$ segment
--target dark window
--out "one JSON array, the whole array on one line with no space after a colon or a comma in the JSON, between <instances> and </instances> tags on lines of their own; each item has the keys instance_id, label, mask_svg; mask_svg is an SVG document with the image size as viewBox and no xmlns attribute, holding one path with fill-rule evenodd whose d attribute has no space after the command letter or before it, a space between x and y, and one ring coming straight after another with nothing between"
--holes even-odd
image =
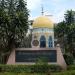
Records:
<instances>
[{"instance_id":1,"label":"dark window","mask_svg":"<svg viewBox=\"0 0 75 75\"><path fill-rule=\"evenodd\" d=\"M42 48L46 47L46 40L45 36L41 36L40 41L40 48Z\"/></svg>"},{"instance_id":2,"label":"dark window","mask_svg":"<svg viewBox=\"0 0 75 75\"><path fill-rule=\"evenodd\" d=\"M44 58L49 62L56 62L57 60L57 54L56 50L39 50L35 51L31 50L33 51L29 51L25 50L27 51L16 51L16 58L15 56L16 60L15 58L16 62L37 62L35 61L39 58Z\"/></svg>"},{"instance_id":3,"label":"dark window","mask_svg":"<svg viewBox=\"0 0 75 75\"><path fill-rule=\"evenodd\" d=\"M49 36L49 41L48 42L49 48L53 47L53 45L52 36Z\"/></svg>"}]
</instances>

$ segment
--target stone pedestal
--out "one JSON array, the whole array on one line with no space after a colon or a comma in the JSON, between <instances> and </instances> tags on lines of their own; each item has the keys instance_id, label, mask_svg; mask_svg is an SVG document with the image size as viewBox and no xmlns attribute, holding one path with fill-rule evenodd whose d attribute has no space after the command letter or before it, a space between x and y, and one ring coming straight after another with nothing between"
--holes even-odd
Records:
<instances>
[{"instance_id":1,"label":"stone pedestal","mask_svg":"<svg viewBox=\"0 0 75 75\"><path fill-rule=\"evenodd\" d=\"M12 51L10 55L7 64L12 64L12 65L15 65L15 64L26 64L26 65L35 64L35 62L29 62L31 59L30 60L28 58L26 58L26 55L25 55L26 53L25 52L31 52L32 53L32 52L36 52L36 51L38 52L38 51L40 51L39 53L41 53L41 55L45 55L45 52L47 56L47 53L48 53L48 56L51 56L50 58L51 58L51 59L49 59L49 57L48 58L49 59L49 62L48 62L49 64L58 64L58 65L62 66L63 69L66 69L67 66L62 54L63 55L61 50L58 44L56 48L17 48ZM22 52L25 57L25 61L24 61L24 57L23 56L21 56L22 54L19 56L19 58L17 57L16 51L20 52L19 51L21 52L21 51L24 51ZM55 54L53 54L54 57L52 57L52 55L49 55L49 53L52 54L53 51L55 51L56 52L56 57L54 56ZM21 53L18 53L18 55ZM26 59L28 62L26 62ZM36 53L37 55L39 55ZM52 58L54 59L52 60ZM19 60L21 61L19 62ZM49 53L48 53L49 50ZM50 60L51 60L51 63ZM50 52L51 51L51 53ZM22 61L23 60L23 62ZM23 59L22 58L23 58ZM28 59L28 60L27 59ZM55 60L56 59L56 60ZM17 61L17 62L16 61Z\"/></svg>"}]
</instances>

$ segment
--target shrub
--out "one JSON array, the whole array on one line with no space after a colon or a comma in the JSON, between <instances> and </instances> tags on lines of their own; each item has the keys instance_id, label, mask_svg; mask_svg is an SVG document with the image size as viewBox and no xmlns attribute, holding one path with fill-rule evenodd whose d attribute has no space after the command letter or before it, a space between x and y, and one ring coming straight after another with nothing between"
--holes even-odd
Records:
<instances>
[{"instance_id":1,"label":"shrub","mask_svg":"<svg viewBox=\"0 0 75 75\"><path fill-rule=\"evenodd\" d=\"M37 57L36 64L37 65L48 65L48 59L44 57L39 57L38 59Z\"/></svg>"},{"instance_id":2,"label":"shrub","mask_svg":"<svg viewBox=\"0 0 75 75\"><path fill-rule=\"evenodd\" d=\"M22 73L20 72L29 73L45 73L49 71L52 72L58 72L62 70L60 66L56 65L0 65L1 71L2 72L9 72Z\"/></svg>"},{"instance_id":3,"label":"shrub","mask_svg":"<svg viewBox=\"0 0 75 75\"><path fill-rule=\"evenodd\" d=\"M75 75L75 70L71 70L73 71L67 71L58 73L50 74L53 75Z\"/></svg>"},{"instance_id":4,"label":"shrub","mask_svg":"<svg viewBox=\"0 0 75 75\"><path fill-rule=\"evenodd\" d=\"M69 70L75 70L75 65L71 65L66 68Z\"/></svg>"},{"instance_id":5,"label":"shrub","mask_svg":"<svg viewBox=\"0 0 75 75\"><path fill-rule=\"evenodd\" d=\"M72 65L74 63L74 59L72 55L70 54L64 54L64 58L66 62L67 65Z\"/></svg>"},{"instance_id":6,"label":"shrub","mask_svg":"<svg viewBox=\"0 0 75 75\"><path fill-rule=\"evenodd\" d=\"M5 73L0 73L0 75L46 75L48 74L42 73L17 73L7 72L3 72Z\"/></svg>"}]
</instances>

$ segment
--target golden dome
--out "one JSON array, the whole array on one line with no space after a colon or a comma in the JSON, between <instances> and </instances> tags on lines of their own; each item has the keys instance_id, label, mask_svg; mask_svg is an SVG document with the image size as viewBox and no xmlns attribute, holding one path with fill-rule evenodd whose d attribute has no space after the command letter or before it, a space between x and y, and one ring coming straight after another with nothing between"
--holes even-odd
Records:
<instances>
[{"instance_id":1,"label":"golden dome","mask_svg":"<svg viewBox=\"0 0 75 75\"><path fill-rule=\"evenodd\" d=\"M36 18L33 23L33 28L53 28L54 27L53 23L48 17L44 16L39 16L41 17Z\"/></svg>"}]
</instances>

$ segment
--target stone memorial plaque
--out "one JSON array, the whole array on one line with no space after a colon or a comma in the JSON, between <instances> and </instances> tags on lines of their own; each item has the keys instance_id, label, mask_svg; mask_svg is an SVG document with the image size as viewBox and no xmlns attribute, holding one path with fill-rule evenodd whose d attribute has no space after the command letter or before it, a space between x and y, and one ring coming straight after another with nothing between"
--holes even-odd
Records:
<instances>
[{"instance_id":1,"label":"stone memorial plaque","mask_svg":"<svg viewBox=\"0 0 75 75\"><path fill-rule=\"evenodd\" d=\"M16 54L15 57L15 61L18 62L36 62L38 58L43 58L47 60L49 62L57 62L57 51L55 50L22 50L20 51L18 50L14 53Z\"/></svg>"}]
</instances>

